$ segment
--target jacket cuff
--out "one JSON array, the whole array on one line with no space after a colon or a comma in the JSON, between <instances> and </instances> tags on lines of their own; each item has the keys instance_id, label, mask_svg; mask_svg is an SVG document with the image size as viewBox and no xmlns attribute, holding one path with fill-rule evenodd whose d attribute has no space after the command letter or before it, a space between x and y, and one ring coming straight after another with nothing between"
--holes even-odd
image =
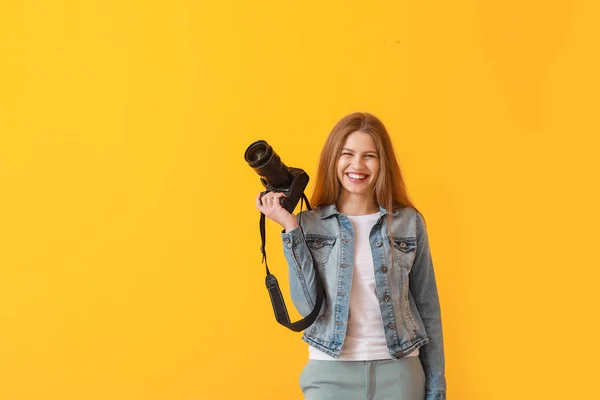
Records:
<instances>
[{"instance_id":1,"label":"jacket cuff","mask_svg":"<svg viewBox=\"0 0 600 400\"><path fill-rule=\"evenodd\" d=\"M428 391L426 394L425 400L446 400L446 393L445 391L435 390L433 391Z\"/></svg>"},{"instance_id":2,"label":"jacket cuff","mask_svg":"<svg viewBox=\"0 0 600 400\"><path fill-rule=\"evenodd\" d=\"M305 242L305 239L302 230L300 226L298 226L291 231L287 233L285 231L282 231L281 235L284 247L289 248L293 248L300 244Z\"/></svg>"}]
</instances>

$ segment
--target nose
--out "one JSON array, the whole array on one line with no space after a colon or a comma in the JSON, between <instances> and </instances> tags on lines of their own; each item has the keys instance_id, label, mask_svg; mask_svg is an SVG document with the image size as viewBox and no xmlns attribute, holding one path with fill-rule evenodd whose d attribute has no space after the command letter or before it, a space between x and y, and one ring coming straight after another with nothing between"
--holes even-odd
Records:
<instances>
[{"instance_id":1,"label":"nose","mask_svg":"<svg viewBox=\"0 0 600 400\"><path fill-rule=\"evenodd\" d=\"M354 168L358 168L362 166L363 164L361 157L357 156L356 156L352 158L351 166Z\"/></svg>"}]
</instances>

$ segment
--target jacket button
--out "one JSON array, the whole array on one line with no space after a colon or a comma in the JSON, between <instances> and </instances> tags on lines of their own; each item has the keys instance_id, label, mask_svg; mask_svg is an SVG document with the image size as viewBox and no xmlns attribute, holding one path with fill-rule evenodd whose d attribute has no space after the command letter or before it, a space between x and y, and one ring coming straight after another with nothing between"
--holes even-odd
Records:
<instances>
[{"instance_id":1,"label":"jacket button","mask_svg":"<svg viewBox=\"0 0 600 400\"><path fill-rule=\"evenodd\" d=\"M285 243L289 243L290 241L291 240L287 237L285 237L284 240Z\"/></svg>"},{"instance_id":2,"label":"jacket button","mask_svg":"<svg viewBox=\"0 0 600 400\"><path fill-rule=\"evenodd\" d=\"M387 326L391 329L394 329L395 328L395 324L393 323L391 323Z\"/></svg>"},{"instance_id":3,"label":"jacket button","mask_svg":"<svg viewBox=\"0 0 600 400\"><path fill-rule=\"evenodd\" d=\"M378 247L381 247L382 246L382 242L381 241L377 241L375 245Z\"/></svg>"},{"instance_id":4,"label":"jacket button","mask_svg":"<svg viewBox=\"0 0 600 400\"><path fill-rule=\"evenodd\" d=\"M387 268L386 266L382 266L380 269L380 271L384 273L387 272Z\"/></svg>"},{"instance_id":5,"label":"jacket button","mask_svg":"<svg viewBox=\"0 0 600 400\"><path fill-rule=\"evenodd\" d=\"M391 298L389 297L391 296L386 296L388 295L384 296L384 301L389 302Z\"/></svg>"},{"instance_id":6,"label":"jacket button","mask_svg":"<svg viewBox=\"0 0 600 400\"><path fill-rule=\"evenodd\" d=\"M407 246L405 242L401 242L400 245L401 248L405 248Z\"/></svg>"}]
</instances>

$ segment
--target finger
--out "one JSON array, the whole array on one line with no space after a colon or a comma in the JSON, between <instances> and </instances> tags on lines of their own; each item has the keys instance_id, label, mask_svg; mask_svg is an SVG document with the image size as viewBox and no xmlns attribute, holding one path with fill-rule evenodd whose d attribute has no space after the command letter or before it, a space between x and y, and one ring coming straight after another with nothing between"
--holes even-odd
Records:
<instances>
[{"instance_id":1,"label":"finger","mask_svg":"<svg viewBox=\"0 0 600 400\"><path fill-rule=\"evenodd\" d=\"M276 205L274 204L279 204L279 198L281 197L281 193L273 193L272 196L269 197L270 204Z\"/></svg>"},{"instance_id":2,"label":"finger","mask_svg":"<svg viewBox=\"0 0 600 400\"><path fill-rule=\"evenodd\" d=\"M270 203L272 203L276 198L277 193L271 193L273 192L269 193L265 196L269 202Z\"/></svg>"},{"instance_id":3,"label":"finger","mask_svg":"<svg viewBox=\"0 0 600 400\"><path fill-rule=\"evenodd\" d=\"M261 193L258 193L258 194L256 198L256 206L259 210L262 206L261 195Z\"/></svg>"}]
</instances>

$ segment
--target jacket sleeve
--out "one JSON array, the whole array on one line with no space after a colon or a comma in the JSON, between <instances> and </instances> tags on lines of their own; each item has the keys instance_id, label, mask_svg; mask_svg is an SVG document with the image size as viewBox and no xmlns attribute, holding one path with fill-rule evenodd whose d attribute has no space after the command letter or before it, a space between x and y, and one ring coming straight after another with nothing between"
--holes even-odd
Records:
<instances>
[{"instance_id":1,"label":"jacket sleeve","mask_svg":"<svg viewBox=\"0 0 600 400\"><path fill-rule=\"evenodd\" d=\"M304 234L302 228L299 226L288 233L282 232L282 239L285 257L289 267L289 274L290 293L293 303L300 314L304 317L312 312L315 305L317 286L315 278L315 270L313 264L313 259L306 243Z\"/></svg>"},{"instance_id":2,"label":"jacket sleeve","mask_svg":"<svg viewBox=\"0 0 600 400\"><path fill-rule=\"evenodd\" d=\"M424 324L429 343L419 348L419 357L425 373L426 381L426 400L446 400L445 366L440 305L427 233L422 216L417 211L417 247L414 261L409 280L411 293Z\"/></svg>"}]
</instances>

